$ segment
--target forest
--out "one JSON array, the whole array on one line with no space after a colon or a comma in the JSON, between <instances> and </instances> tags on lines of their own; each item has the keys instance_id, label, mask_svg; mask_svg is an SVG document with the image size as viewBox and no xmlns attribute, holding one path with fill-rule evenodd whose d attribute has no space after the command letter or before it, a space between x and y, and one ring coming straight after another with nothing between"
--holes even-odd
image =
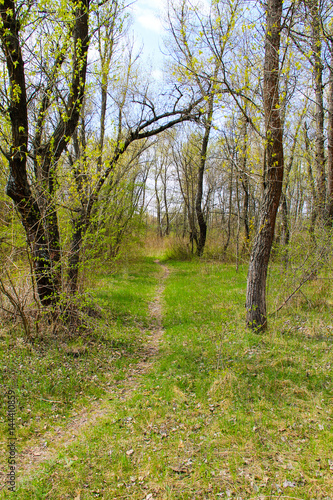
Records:
<instances>
[{"instance_id":1,"label":"forest","mask_svg":"<svg viewBox=\"0 0 333 500\"><path fill-rule=\"evenodd\" d=\"M159 23L163 25L157 71L135 34L136 5L152 5L149 0L0 0L0 260L0 382L2 394L0 428L2 472L0 498L37 499L256 499L333 500L332 378L333 148L333 6L331 0L160 0Z\"/></svg>"}]
</instances>

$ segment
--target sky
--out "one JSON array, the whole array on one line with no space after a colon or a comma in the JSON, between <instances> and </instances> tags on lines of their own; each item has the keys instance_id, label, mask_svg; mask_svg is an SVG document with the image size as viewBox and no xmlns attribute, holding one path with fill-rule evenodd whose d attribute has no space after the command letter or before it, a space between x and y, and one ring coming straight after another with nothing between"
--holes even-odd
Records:
<instances>
[{"instance_id":1,"label":"sky","mask_svg":"<svg viewBox=\"0 0 333 500\"><path fill-rule=\"evenodd\" d=\"M152 66L152 76L157 80L161 80L163 76L162 68L163 66L163 55L161 49L163 50L163 39L166 34L163 26L166 12L167 0L133 0L131 8L133 23L132 28L135 34L136 43L138 48L143 45L143 58ZM191 5L201 6L202 12L209 12L210 4L210 0L191 0Z\"/></svg>"},{"instance_id":2,"label":"sky","mask_svg":"<svg viewBox=\"0 0 333 500\"><path fill-rule=\"evenodd\" d=\"M152 66L152 76L157 80L162 79L162 64L163 56L160 49L163 45L163 36L164 32L162 20L162 15L165 8L165 0L137 0L131 7L132 12L133 24L132 28L135 35L136 44L139 49L143 44L143 51L142 55L147 62Z\"/></svg>"}]
</instances>

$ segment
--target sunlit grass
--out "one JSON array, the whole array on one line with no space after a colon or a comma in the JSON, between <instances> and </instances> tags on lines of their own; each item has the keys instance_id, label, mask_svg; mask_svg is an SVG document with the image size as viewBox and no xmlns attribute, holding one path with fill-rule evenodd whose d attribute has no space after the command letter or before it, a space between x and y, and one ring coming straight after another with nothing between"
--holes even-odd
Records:
<instances>
[{"instance_id":1,"label":"sunlit grass","mask_svg":"<svg viewBox=\"0 0 333 500\"><path fill-rule=\"evenodd\" d=\"M142 344L147 333L144 328L148 322L148 302L152 298L156 283L156 265L147 261L142 262L132 262L130 270L123 266L121 276L113 275L100 281L98 290L91 291L99 305L97 317L87 318L87 328L76 336L62 336L58 338L45 331L32 343L25 339L19 325L10 329L3 330L0 345L1 382L4 393L9 388L15 391L18 403L16 424L20 439L18 447L22 450L25 446L39 441L35 436L41 436L47 430L64 425L73 414L90 405L94 401L105 396L107 388L116 381L124 379L127 372L129 363L135 363L140 359ZM1 426L2 441L6 442L5 398L2 399Z\"/></svg>"},{"instance_id":2,"label":"sunlit grass","mask_svg":"<svg viewBox=\"0 0 333 500\"><path fill-rule=\"evenodd\" d=\"M39 467L29 479L21 478L19 491L13 498L94 499L229 499L328 499L332 494L332 353L333 335L328 318L315 308L306 314L305 302L318 300L315 282L310 282L304 292L307 298L299 298L270 318L269 330L260 336L244 328L246 268L217 263L195 262L167 262L170 272L166 281L163 301L164 313L164 340L151 370L140 377L128 395L121 392L127 386L126 357L117 391L111 399L99 392L106 409L104 416L66 447L62 445L51 461ZM97 366L107 351L112 352L112 337L120 339L129 335L133 346L137 335L145 342L142 327L151 327L148 315L148 303L152 298L157 266L150 260L132 270L126 269L102 279L102 291L95 291L104 308L108 308L116 326L110 330L109 344L92 352ZM331 292L320 299L329 303L332 296ZM121 328L130 329L132 334L125 334ZM278 272L275 283L278 288Z\"/></svg>"}]
</instances>

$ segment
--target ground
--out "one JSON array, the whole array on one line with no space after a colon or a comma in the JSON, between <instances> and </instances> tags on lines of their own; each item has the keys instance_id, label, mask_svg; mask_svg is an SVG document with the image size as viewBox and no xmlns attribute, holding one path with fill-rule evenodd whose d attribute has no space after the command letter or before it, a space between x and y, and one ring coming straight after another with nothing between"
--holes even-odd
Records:
<instances>
[{"instance_id":1,"label":"ground","mask_svg":"<svg viewBox=\"0 0 333 500\"><path fill-rule=\"evenodd\" d=\"M118 273L97 276L92 296L109 316L93 319L97 333L88 333L70 341L61 340L53 351L51 342L32 347L20 334L15 337L16 359L2 359L12 370L16 366L14 387L19 401L16 422L19 441L17 452L17 491L8 493L4 482L0 498L39 499L184 499L326 499L333 498L332 411L332 348L333 336L329 299L319 302L318 283L311 283L305 292L307 299L297 297L272 319L267 334L257 335L243 327L246 269L213 262L162 262L146 259L122 266ZM9 384L10 376L7 369L5 383ZM309 315L308 300L314 311Z\"/></svg>"}]
</instances>

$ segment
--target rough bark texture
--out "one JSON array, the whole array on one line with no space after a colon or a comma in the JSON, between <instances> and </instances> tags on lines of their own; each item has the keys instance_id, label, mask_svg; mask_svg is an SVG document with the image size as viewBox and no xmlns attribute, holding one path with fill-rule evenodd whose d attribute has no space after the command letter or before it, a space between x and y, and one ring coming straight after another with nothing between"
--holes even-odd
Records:
<instances>
[{"instance_id":1,"label":"rough bark texture","mask_svg":"<svg viewBox=\"0 0 333 500\"><path fill-rule=\"evenodd\" d=\"M315 148L316 179L317 185L317 213L320 218L324 219L325 213L325 154L324 145L325 141L324 132L324 114L323 91L323 71L321 33L318 0L310 0L309 5L311 18L312 38L311 46L313 53L314 86L315 94L315 121L316 125Z\"/></svg>"},{"instance_id":2,"label":"rough bark texture","mask_svg":"<svg viewBox=\"0 0 333 500\"><path fill-rule=\"evenodd\" d=\"M331 58L330 67L329 89L328 100L328 133L327 131L328 139L328 147L327 168L328 190L328 198L327 209L328 221L330 225L332 225L333 219L333 36L330 45Z\"/></svg>"},{"instance_id":3,"label":"rough bark texture","mask_svg":"<svg viewBox=\"0 0 333 500\"><path fill-rule=\"evenodd\" d=\"M260 331L265 329L267 325L266 300L266 287L267 271L274 234L276 216L279 204L282 187L284 162L283 155L283 137L279 106L279 55L282 8L283 0L268 0L266 15L265 59L264 70L264 103L266 138L266 142L264 174L264 192L260 215L259 231L255 239L251 255L248 274L246 303L247 315L247 325L253 329Z\"/></svg>"},{"instance_id":4,"label":"rough bark texture","mask_svg":"<svg viewBox=\"0 0 333 500\"><path fill-rule=\"evenodd\" d=\"M27 240L32 250L33 264L39 297L43 303L49 303L51 295L55 292L52 278L49 273L50 265L50 260L47 243L42 225L39 206L33 196L28 182L27 171L28 116L27 109L27 100L24 65L19 39L19 23L16 18L15 3L11 1L6 0L1 11L1 17L3 25L1 31L1 41L6 60L11 89L10 94L10 118L12 134L12 145L8 156L9 168L9 176L6 188L7 195L12 198L20 216L27 236Z\"/></svg>"},{"instance_id":5,"label":"rough bark texture","mask_svg":"<svg viewBox=\"0 0 333 500\"><path fill-rule=\"evenodd\" d=\"M8 74L10 82L10 118L12 134L12 145L8 156L9 168L9 176L6 190L16 206L26 233L28 242L31 249L38 295L43 305L48 305L55 301L58 293L60 269L60 240L57 217L53 201L53 195L55 188L55 166L65 148L69 138L74 132L79 116L81 103L83 98L86 69L86 58L88 45L88 10L89 0L82 2L76 10L76 18L73 35L76 48L75 52L72 85L67 104L69 120L60 119L51 138L46 144L41 144L44 114L49 105L49 97L43 98L40 117L37 121L35 137L31 137L34 147L34 154L40 158L35 163L36 180L43 184L43 192L39 193L38 200L34 197L29 184L27 172L28 140L29 135L28 122L28 106L24 63L19 35L20 21L17 16L15 1L5 0L1 12L2 26L0 31L2 48L5 55ZM63 55L56 61L56 65L63 63Z\"/></svg>"}]
</instances>

